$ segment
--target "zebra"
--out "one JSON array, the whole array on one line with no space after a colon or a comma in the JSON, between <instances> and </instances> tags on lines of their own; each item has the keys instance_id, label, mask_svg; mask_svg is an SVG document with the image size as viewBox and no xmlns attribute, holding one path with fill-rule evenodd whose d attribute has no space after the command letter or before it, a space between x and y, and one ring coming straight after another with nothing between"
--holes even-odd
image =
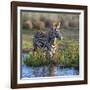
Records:
<instances>
[{"instance_id":1,"label":"zebra","mask_svg":"<svg viewBox=\"0 0 90 90\"><path fill-rule=\"evenodd\" d=\"M50 57L51 59L56 50L56 40L58 39L62 40L63 38L61 33L59 29L59 25L61 24L57 25L56 23L55 27L54 25L52 29L47 31L48 32L40 32L40 31L35 33L33 40L33 49L34 53L37 49L38 48L39 48L43 50L47 50Z\"/></svg>"}]
</instances>

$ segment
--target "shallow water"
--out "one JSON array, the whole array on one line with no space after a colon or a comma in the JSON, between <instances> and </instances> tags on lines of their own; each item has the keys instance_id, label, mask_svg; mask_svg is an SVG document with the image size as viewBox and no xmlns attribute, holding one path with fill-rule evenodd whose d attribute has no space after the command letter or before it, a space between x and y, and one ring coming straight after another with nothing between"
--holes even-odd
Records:
<instances>
[{"instance_id":1,"label":"shallow water","mask_svg":"<svg viewBox=\"0 0 90 90\"><path fill-rule=\"evenodd\" d=\"M20 66L22 67L21 70L21 78L26 78L39 77L43 77L56 76L66 76L75 75L79 75L79 70L76 69L72 67L71 68L67 67L57 66L52 66L54 65L40 67L32 67L24 65Z\"/></svg>"},{"instance_id":2,"label":"shallow water","mask_svg":"<svg viewBox=\"0 0 90 90\"><path fill-rule=\"evenodd\" d=\"M23 55L22 59L21 70L21 78L26 78L39 77L44 77L57 76L68 76L75 75L79 75L79 70L73 67L69 67L59 66L61 65L56 66L52 65L52 64L47 66L37 67L26 66L23 62L23 59L24 61L27 56L27 54L23 54L22 57Z\"/></svg>"}]
</instances>

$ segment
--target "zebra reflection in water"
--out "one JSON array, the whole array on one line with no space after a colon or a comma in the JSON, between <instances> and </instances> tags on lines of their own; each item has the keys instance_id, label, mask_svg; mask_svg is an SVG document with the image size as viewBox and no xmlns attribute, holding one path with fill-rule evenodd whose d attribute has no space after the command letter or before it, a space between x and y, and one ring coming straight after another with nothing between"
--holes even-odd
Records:
<instances>
[{"instance_id":1,"label":"zebra reflection in water","mask_svg":"<svg viewBox=\"0 0 90 90\"><path fill-rule=\"evenodd\" d=\"M33 67L33 71L32 74L33 72L33 77L42 77L55 76L57 75L57 66L56 66L52 64L48 65L50 66L45 66L38 68L40 67Z\"/></svg>"}]
</instances>

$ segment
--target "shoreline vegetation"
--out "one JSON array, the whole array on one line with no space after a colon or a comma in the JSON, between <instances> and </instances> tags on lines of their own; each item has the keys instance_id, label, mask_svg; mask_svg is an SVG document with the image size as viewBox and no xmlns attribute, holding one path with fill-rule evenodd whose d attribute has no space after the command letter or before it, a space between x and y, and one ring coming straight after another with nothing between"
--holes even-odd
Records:
<instances>
[{"instance_id":1,"label":"shoreline vegetation","mask_svg":"<svg viewBox=\"0 0 90 90\"><path fill-rule=\"evenodd\" d=\"M79 45L77 41L71 40L67 41L63 40L61 41L57 41L58 48L57 49L55 54L54 55L52 60L50 62L48 59L47 52L43 53L40 49L37 50L34 56L33 57L33 53L31 52L28 53L26 59L24 60L24 64L30 66L36 67L41 66L46 66L50 64L51 63L53 63L55 65L60 65L66 67L72 67L79 68Z\"/></svg>"}]
</instances>

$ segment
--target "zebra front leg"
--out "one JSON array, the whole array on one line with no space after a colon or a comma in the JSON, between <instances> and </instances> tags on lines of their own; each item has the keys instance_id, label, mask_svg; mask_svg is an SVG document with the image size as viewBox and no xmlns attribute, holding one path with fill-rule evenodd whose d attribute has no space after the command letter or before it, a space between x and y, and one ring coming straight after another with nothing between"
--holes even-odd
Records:
<instances>
[{"instance_id":1,"label":"zebra front leg","mask_svg":"<svg viewBox=\"0 0 90 90\"><path fill-rule=\"evenodd\" d=\"M50 64L51 64L53 55L54 54L50 51L48 51L48 59Z\"/></svg>"}]
</instances>

